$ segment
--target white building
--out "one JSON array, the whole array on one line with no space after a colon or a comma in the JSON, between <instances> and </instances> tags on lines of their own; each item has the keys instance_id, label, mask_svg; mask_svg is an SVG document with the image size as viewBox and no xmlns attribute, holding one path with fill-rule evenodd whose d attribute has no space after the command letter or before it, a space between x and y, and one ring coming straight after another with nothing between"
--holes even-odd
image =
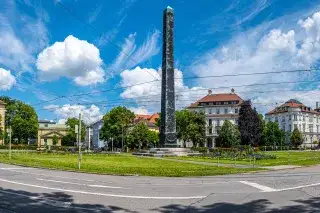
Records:
<instances>
[{"instance_id":1,"label":"white building","mask_svg":"<svg viewBox=\"0 0 320 213\"><path fill-rule=\"evenodd\" d=\"M218 132L223 124L224 121L227 120L231 121L234 124L238 124L238 120L240 107L243 101L237 94L235 94L232 88L231 93L227 93L213 94L211 90L208 91L208 95L199 100L188 107L188 109L193 111L200 112L204 112L206 117L206 134L207 140L205 146L210 147L215 147L215 140L218 136Z\"/></svg>"},{"instance_id":2,"label":"white building","mask_svg":"<svg viewBox=\"0 0 320 213\"><path fill-rule=\"evenodd\" d=\"M312 146L313 141L319 141L320 135L320 110L317 105L317 111L313 110L309 107L294 99L290 99L282 105L277 107L271 111L266 114L265 117L266 122L270 122L270 121L278 123L280 128L286 132L293 132L294 128L298 128L301 133L303 134L304 138L304 143L302 146L308 147Z\"/></svg>"},{"instance_id":3,"label":"white building","mask_svg":"<svg viewBox=\"0 0 320 213\"><path fill-rule=\"evenodd\" d=\"M87 133L88 141L90 137L92 148L100 148L105 146L105 141L100 139L100 131L103 125L103 120L99 120L95 122L88 126L87 131Z\"/></svg>"}]
</instances>

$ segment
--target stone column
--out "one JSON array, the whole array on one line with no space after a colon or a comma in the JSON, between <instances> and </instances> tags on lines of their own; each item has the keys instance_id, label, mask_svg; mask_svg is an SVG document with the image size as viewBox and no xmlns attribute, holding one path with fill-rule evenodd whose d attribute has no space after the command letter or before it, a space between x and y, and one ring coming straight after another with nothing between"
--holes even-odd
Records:
<instances>
[{"instance_id":1,"label":"stone column","mask_svg":"<svg viewBox=\"0 0 320 213\"><path fill-rule=\"evenodd\" d=\"M163 44L162 67L162 79L161 102L161 113L160 136L160 143L162 147L177 147L176 131L175 108L175 102L174 79L174 58L173 54L174 48L173 44L174 22L174 12L171 7L167 7L164 11L163 16Z\"/></svg>"}]
</instances>

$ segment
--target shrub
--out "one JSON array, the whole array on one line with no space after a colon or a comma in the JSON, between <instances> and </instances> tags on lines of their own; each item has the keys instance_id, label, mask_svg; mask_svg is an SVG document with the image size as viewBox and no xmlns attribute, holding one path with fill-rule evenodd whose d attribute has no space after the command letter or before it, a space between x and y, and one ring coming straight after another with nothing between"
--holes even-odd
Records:
<instances>
[{"instance_id":1,"label":"shrub","mask_svg":"<svg viewBox=\"0 0 320 213\"><path fill-rule=\"evenodd\" d=\"M209 149L206 147L194 147L190 149L193 151L197 151L201 153L207 153Z\"/></svg>"}]
</instances>

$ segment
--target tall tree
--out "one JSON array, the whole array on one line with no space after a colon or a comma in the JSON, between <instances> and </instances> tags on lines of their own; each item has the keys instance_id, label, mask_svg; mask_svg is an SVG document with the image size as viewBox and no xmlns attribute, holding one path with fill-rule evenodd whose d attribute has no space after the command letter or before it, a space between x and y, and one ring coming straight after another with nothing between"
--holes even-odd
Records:
<instances>
[{"instance_id":1,"label":"tall tree","mask_svg":"<svg viewBox=\"0 0 320 213\"><path fill-rule=\"evenodd\" d=\"M124 107L118 106L120 107L113 108L111 111L104 115L103 120L103 125L100 131L100 138L106 141L109 141L112 137L114 142L114 146L120 148L122 143L122 138L126 138L126 134L128 126L133 123L133 122L135 118L135 114L131 111L125 107Z\"/></svg>"},{"instance_id":2,"label":"tall tree","mask_svg":"<svg viewBox=\"0 0 320 213\"><path fill-rule=\"evenodd\" d=\"M6 121L5 119L6 126L11 126L12 128L12 138L19 143L28 143L28 139L33 139L37 137L38 127L38 117L33 107L22 102L17 100L11 99L10 98L5 96L1 96L0 99L6 103Z\"/></svg>"},{"instance_id":3,"label":"tall tree","mask_svg":"<svg viewBox=\"0 0 320 213\"><path fill-rule=\"evenodd\" d=\"M300 146L303 142L303 136L300 131L299 131L296 127L292 133L290 140L292 145L294 145L296 147Z\"/></svg>"},{"instance_id":4,"label":"tall tree","mask_svg":"<svg viewBox=\"0 0 320 213\"><path fill-rule=\"evenodd\" d=\"M261 140L262 132L262 124L256 109L252 109L251 103L250 99L249 101L244 101L241 105L241 107L239 113L239 125L238 123L240 133L241 135L241 143L244 145L256 145L260 144Z\"/></svg>"},{"instance_id":5,"label":"tall tree","mask_svg":"<svg viewBox=\"0 0 320 213\"><path fill-rule=\"evenodd\" d=\"M183 141L183 146L185 146L186 141L192 141L194 146L200 145L204 144L206 138L205 131L206 122L205 121L205 117L204 113L200 113L187 110L182 110L180 111L176 111L176 127L177 137L178 139ZM161 122L160 117L157 121L158 125Z\"/></svg>"},{"instance_id":6,"label":"tall tree","mask_svg":"<svg viewBox=\"0 0 320 213\"><path fill-rule=\"evenodd\" d=\"M277 122L268 122L265 126L265 127L262 134L262 141L261 145L270 146L275 146L273 145L279 146L283 146L285 143L285 132L279 128L279 126Z\"/></svg>"},{"instance_id":7,"label":"tall tree","mask_svg":"<svg viewBox=\"0 0 320 213\"><path fill-rule=\"evenodd\" d=\"M149 141L148 140L148 131L150 131L147 126L144 122L140 122L136 124L130 132L130 136L131 135L133 140L131 141L130 148L147 148L148 146Z\"/></svg>"},{"instance_id":8,"label":"tall tree","mask_svg":"<svg viewBox=\"0 0 320 213\"><path fill-rule=\"evenodd\" d=\"M52 143L55 147L58 143L59 139L57 135L53 135L52 139Z\"/></svg>"},{"instance_id":9,"label":"tall tree","mask_svg":"<svg viewBox=\"0 0 320 213\"><path fill-rule=\"evenodd\" d=\"M228 120L225 120L223 124L220 131L219 132L219 137L218 141L219 141L221 147L227 147L227 148L235 146L240 144L240 133L237 126L233 124Z\"/></svg>"}]
</instances>

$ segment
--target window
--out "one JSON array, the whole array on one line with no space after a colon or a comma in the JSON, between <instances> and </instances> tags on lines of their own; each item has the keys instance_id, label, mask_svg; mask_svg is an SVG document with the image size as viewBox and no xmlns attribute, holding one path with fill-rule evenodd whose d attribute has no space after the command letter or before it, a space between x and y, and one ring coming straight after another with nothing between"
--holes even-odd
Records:
<instances>
[{"instance_id":1,"label":"window","mask_svg":"<svg viewBox=\"0 0 320 213\"><path fill-rule=\"evenodd\" d=\"M294 123L294 128L297 129L298 128L296 123L295 125Z\"/></svg>"},{"instance_id":2,"label":"window","mask_svg":"<svg viewBox=\"0 0 320 213\"><path fill-rule=\"evenodd\" d=\"M220 109L216 109L216 114L220 114Z\"/></svg>"},{"instance_id":3,"label":"window","mask_svg":"<svg viewBox=\"0 0 320 213\"><path fill-rule=\"evenodd\" d=\"M289 115L289 122L291 119L291 115Z\"/></svg>"},{"instance_id":4,"label":"window","mask_svg":"<svg viewBox=\"0 0 320 213\"><path fill-rule=\"evenodd\" d=\"M226 107L224 110L225 115L226 114L228 114L228 109Z\"/></svg>"},{"instance_id":5,"label":"window","mask_svg":"<svg viewBox=\"0 0 320 213\"><path fill-rule=\"evenodd\" d=\"M303 132L305 132L305 124L303 124Z\"/></svg>"},{"instance_id":6,"label":"window","mask_svg":"<svg viewBox=\"0 0 320 213\"><path fill-rule=\"evenodd\" d=\"M217 120L217 126L220 126L220 120Z\"/></svg>"},{"instance_id":7,"label":"window","mask_svg":"<svg viewBox=\"0 0 320 213\"><path fill-rule=\"evenodd\" d=\"M313 131L313 125L311 125L313 124L309 125L309 132L312 133Z\"/></svg>"},{"instance_id":8,"label":"window","mask_svg":"<svg viewBox=\"0 0 320 213\"><path fill-rule=\"evenodd\" d=\"M212 126L212 119L209 119L209 126Z\"/></svg>"},{"instance_id":9,"label":"window","mask_svg":"<svg viewBox=\"0 0 320 213\"><path fill-rule=\"evenodd\" d=\"M212 128L210 126L209 130L209 134L212 134Z\"/></svg>"},{"instance_id":10,"label":"window","mask_svg":"<svg viewBox=\"0 0 320 213\"><path fill-rule=\"evenodd\" d=\"M237 118L235 121L236 126L237 125L238 125L239 120Z\"/></svg>"},{"instance_id":11,"label":"window","mask_svg":"<svg viewBox=\"0 0 320 213\"><path fill-rule=\"evenodd\" d=\"M297 115L294 115L294 121L297 121Z\"/></svg>"},{"instance_id":12,"label":"window","mask_svg":"<svg viewBox=\"0 0 320 213\"><path fill-rule=\"evenodd\" d=\"M303 116L303 121L305 121L305 116Z\"/></svg>"},{"instance_id":13,"label":"window","mask_svg":"<svg viewBox=\"0 0 320 213\"><path fill-rule=\"evenodd\" d=\"M46 127L48 127L48 124L43 125Z\"/></svg>"},{"instance_id":14,"label":"window","mask_svg":"<svg viewBox=\"0 0 320 213\"><path fill-rule=\"evenodd\" d=\"M282 130L286 131L285 130L285 125L283 125L282 128Z\"/></svg>"},{"instance_id":15,"label":"window","mask_svg":"<svg viewBox=\"0 0 320 213\"><path fill-rule=\"evenodd\" d=\"M228 103L229 102L224 102L224 105L227 105Z\"/></svg>"},{"instance_id":16,"label":"window","mask_svg":"<svg viewBox=\"0 0 320 213\"><path fill-rule=\"evenodd\" d=\"M299 131L301 131L301 124L299 124Z\"/></svg>"},{"instance_id":17,"label":"window","mask_svg":"<svg viewBox=\"0 0 320 213\"><path fill-rule=\"evenodd\" d=\"M282 116L282 122L285 122L285 116Z\"/></svg>"},{"instance_id":18,"label":"window","mask_svg":"<svg viewBox=\"0 0 320 213\"><path fill-rule=\"evenodd\" d=\"M209 109L208 112L210 114L212 114L212 109Z\"/></svg>"},{"instance_id":19,"label":"window","mask_svg":"<svg viewBox=\"0 0 320 213\"><path fill-rule=\"evenodd\" d=\"M313 122L313 117L314 116L310 115L309 120L309 122Z\"/></svg>"},{"instance_id":20,"label":"window","mask_svg":"<svg viewBox=\"0 0 320 213\"><path fill-rule=\"evenodd\" d=\"M278 122L278 117L275 117L275 122Z\"/></svg>"},{"instance_id":21,"label":"window","mask_svg":"<svg viewBox=\"0 0 320 213\"><path fill-rule=\"evenodd\" d=\"M289 125L289 130L291 133L292 130L291 125Z\"/></svg>"},{"instance_id":22,"label":"window","mask_svg":"<svg viewBox=\"0 0 320 213\"><path fill-rule=\"evenodd\" d=\"M237 115L238 113L238 109L236 107L235 112Z\"/></svg>"},{"instance_id":23,"label":"window","mask_svg":"<svg viewBox=\"0 0 320 213\"><path fill-rule=\"evenodd\" d=\"M319 125L317 125L317 133L319 133Z\"/></svg>"},{"instance_id":24,"label":"window","mask_svg":"<svg viewBox=\"0 0 320 213\"><path fill-rule=\"evenodd\" d=\"M319 123L319 118L320 116L317 116L317 123Z\"/></svg>"},{"instance_id":25,"label":"window","mask_svg":"<svg viewBox=\"0 0 320 213\"><path fill-rule=\"evenodd\" d=\"M47 139L44 139L44 144L47 145Z\"/></svg>"}]
</instances>

